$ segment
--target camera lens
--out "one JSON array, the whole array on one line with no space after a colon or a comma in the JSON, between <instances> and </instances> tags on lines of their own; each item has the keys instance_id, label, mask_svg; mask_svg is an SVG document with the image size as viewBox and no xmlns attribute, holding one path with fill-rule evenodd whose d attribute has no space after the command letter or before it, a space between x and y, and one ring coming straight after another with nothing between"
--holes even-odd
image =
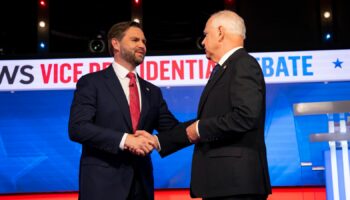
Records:
<instances>
[{"instance_id":1,"label":"camera lens","mask_svg":"<svg viewBox=\"0 0 350 200\"><path fill-rule=\"evenodd\" d=\"M89 50L93 53L99 53L104 52L105 48L105 42L103 40L99 39L94 39L96 40L91 40L89 43Z\"/></svg>"}]
</instances>

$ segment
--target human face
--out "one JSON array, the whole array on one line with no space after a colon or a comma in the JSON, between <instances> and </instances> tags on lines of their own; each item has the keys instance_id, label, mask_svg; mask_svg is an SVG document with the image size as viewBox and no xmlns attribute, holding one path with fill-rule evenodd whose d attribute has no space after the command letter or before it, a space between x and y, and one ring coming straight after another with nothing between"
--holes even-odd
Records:
<instances>
[{"instance_id":1,"label":"human face","mask_svg":"<svg viewBox=\"0 0 350 200\"><path fill-rule=\"evenodd\" d=\"M146 52L146 40L144 34L142 30L136 27L130 27L125 33L125 35L120 42L120 57L125 61L135 67L143 62Z\"/></svg>"},{"instance_id":2,"label":"human face","mask_svg":"<svg viewBox=\"0 0 350 200\"><path fill-rule=\"evenodd\" d=\"M212 18L207 21L204 31L204 38L201 43L205 50L206 56L209 59L215 62L218 62L219 60L217 53L219 46L219 39L220 41L219 34L219 29L213 25L213 20Z\"/></svg>"}]
</instances>

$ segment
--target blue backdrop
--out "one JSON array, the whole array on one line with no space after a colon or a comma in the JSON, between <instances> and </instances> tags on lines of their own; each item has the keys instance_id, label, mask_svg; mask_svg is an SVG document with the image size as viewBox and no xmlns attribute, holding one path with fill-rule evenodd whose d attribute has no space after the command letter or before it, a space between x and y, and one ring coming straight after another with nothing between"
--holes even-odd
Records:
<instances>
[{"instance_id":1,"label":"blue backdrop","mask_svg":"<svg viewBox=\"0 0 350 200\"><path fill-rule=\"evenodd\" d=\"M56 91L30 91L0 92L0 193L36 192L69 191L78 190L78 176L79 158L81 150L80 145L69 140L67 128L70 106L73 95L73 90ZM350 100L350 82L331 82L326 83L271 84L267 84L267 110L265 135L267 146L270 175L273 186L293 186L324 185L324 171L313 171L310 167L315 166L324 166L323 151L328 149L327 143L309 143L309 134L327 132L327 117L321 115L293 117L293 104L303 102ZM189 187L191 161L193 145L180 151L164 159L160 158L157 152L152 153L154 168L155 184L156 188L185 188ZM163 87L162 91L170 109L181 122L195 117L200 95L204 86L195 87ZM311 162L313 166L302 167L300 162Z\"/></svg>"}]
</instances>

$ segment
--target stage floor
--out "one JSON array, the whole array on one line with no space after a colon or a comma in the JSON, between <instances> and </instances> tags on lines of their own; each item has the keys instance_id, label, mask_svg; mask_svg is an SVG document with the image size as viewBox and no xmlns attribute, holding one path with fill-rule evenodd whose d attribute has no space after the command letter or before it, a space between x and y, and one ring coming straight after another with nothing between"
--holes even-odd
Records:
<instances>
[{"instance_id":1,"label":"stage floor","mask_svg":"<svg viewBox=\"0 0 350 200\"><path fill-rule=\"evenodd\" d=\"M326 189L323 187L280 187L276 188L273 188L273 194L269 196L268 200L326 200ZM61 193L27 194L20 194L0 195L0 200L77 200L78 196L76 192L67 192L65 193ZM171 190L155 190L155 200L191 200L188 189L175 189Z\"/></svg>"}]
</instances>

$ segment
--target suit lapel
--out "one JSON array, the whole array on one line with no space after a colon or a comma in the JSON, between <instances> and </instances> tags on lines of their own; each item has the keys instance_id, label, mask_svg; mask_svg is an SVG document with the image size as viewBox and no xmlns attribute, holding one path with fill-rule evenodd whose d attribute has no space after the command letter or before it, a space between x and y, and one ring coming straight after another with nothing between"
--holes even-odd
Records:
<instances>
[{"instance_id":1,"label":"suit lapel","mask_svg":"<svg viewBox=\"0 0 350 200\"><path fill-rule=\"evenodd\" d=\"M138 125L138 129L143 129L146 118L149 108L150 96L151 92L149 87L147 87L147 85L145 81L141 78L138 76L139 83L140 87L141 99L142 103L140 117Z\"/></svg>"},{"instance_id":2,"label":"suit lapel","mask_svg":"<svg viewBox=\"0 0 350 200\"><path fill-rule=\"evenodd\" d=\"M228 57L229 58L225 61L220 69L211 80L209 80L202 93L198 107L197 117L198 119L201 115L202 110L209 94L212 89L214 86L220 79L226 70L226 68L230 62L230 67L234 67L235 66L231 66L232 61L237 60L237 56L238 58L241 54L247 52L243 49L245 48L240 48Z\"/></svg>"},{"instance_id":3,"label":"suit lapel","mask_svg":"<svg viewBox=\"0 0 350 200\"><path fill-rule=\"evenodd\" d=\"M117 76L114 71L112 65L111 65L106 69L105 76L105 82L107 86L107 87L112 94L113 96L116 100L122 111L122 113L126 122L129 127L130 130L132 130L131 115L130 117L129 105L127 101L126 97L119 80L118 80Z\"/></svg>"},{"instance_id":4,"label":"suit lapel","mask_svg":"<svg viewBox=\"0 0 350 200\"><path fill-rule=\"evenodd\" d=\"M205 87L201 96L198 108L197 117L199 118L200 115L207 98L211 90L214 86L220 79L224 73L226 68L226 66L224 65L220 67L220 68L216 73L213 78L208 81Z\"/></svg>"}]
</instances>

